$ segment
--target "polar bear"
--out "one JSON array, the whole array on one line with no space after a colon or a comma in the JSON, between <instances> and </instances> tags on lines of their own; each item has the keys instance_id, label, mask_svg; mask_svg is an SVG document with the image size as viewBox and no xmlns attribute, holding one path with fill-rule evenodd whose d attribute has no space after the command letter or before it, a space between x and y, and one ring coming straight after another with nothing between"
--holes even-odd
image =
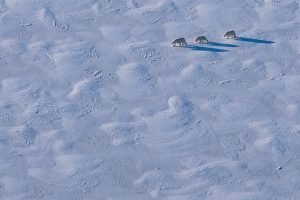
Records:
<instances>
[{"instance_id":1,"label":"polar bear","mask_svg":"<svg viewBox=\"0 0 300 200\"><path fill-rule=\"evenodd\" d=\"M195 41L197 43L203 44L207 44L208 42L207 38L204 36L200 36L196 38Z\"/></svg>"},{"instance_id":2,"label":"polar bear","mask_svg":"<svg viewBox=\"0 0 300 200\"><path fill-rule=\"evenodd\" d=\"M236 39L236 35L235 31L231 30L233 31L230 31L226 33L225 33L224 37L227 39Z\"/></svg>"},{"instance_id":3,"label":"polar bear","mask_svg":"<svg viewBox=\"0 0 300 200\"><path fill-rule=\"evenodd\" d=\"M186 46L187 44L187 43L185 39L186 38L179 38L177 39L172 42L173 47L182 46Z\"/></svg>"}]
</instances>

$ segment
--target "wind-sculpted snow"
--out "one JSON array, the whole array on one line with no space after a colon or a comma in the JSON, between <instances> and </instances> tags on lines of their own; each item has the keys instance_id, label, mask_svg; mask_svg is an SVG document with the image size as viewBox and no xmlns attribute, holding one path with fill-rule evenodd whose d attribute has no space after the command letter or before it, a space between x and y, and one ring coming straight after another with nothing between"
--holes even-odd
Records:
<instances>
[{"instance_id":1,"label":"wind-sculpted snow","mask_svg":"<svg viewBox=\"0 0 300 200\"><path fill-rule=\"evenodd\" d=\"M300 200L300 106L300 59L300 16L298 0L260 0L250 1L222 0L66 0L62 1L30 0L0 0L1 27L0 32L0 200L40 199L85 200L99 199L112 200L133 200L150 199L173 200L225 199L232 200ZM172 41L184 37L188 44L182 47L172 47ZM237 33L237 39L227 41L223 35L232 29ZM208 44L195 44L195 38L205 35L208 40Z\"/></svg>"}]
</instances>

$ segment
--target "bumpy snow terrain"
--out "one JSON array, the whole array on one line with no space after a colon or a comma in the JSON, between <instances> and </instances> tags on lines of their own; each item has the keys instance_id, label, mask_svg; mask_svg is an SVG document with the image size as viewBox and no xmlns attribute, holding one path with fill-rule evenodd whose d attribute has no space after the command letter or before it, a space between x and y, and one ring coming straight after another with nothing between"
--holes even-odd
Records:
<instances>
[{"instance_id":1,"label":"bumpy snow terrain","mask_svg":"<svg viewBox=\"0 0 300 200\"><path fill-rule=\"evenodd\" d=\"M300 200L300 17L299 0L0 0L1 26L0 31L0 200L34 200L38 199L55 200L202 200ZM185 37L189 46L173 48L171 44L175 39ZM238 36L236 40L224 40L224 32L235 30ZM210 42L206 44L194 44L194 38L205 35Z\"/></svg>"}]
</instances>

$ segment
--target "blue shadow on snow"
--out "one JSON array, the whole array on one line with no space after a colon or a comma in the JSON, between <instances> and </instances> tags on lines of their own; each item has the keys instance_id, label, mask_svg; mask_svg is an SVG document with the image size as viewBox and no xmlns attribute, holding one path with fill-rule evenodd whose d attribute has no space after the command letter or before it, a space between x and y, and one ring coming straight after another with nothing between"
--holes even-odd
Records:
<instances>
[{"instance_id":1,"label":"blue shadow on snow","mask_svg":"<svg viewBox=\"0 0 300 200\"><path fill-rule=\"evenodd\" d=\"M232 44L220 43L212 42L208 42L207 45L210 46L225 47L240 47L240 46Z\"/></svg>"},{"instance_id":2,"label":"blue shadow on snow","mask_svg":"<svg viewBox=\"0 0 300 200\"><path fill-rule=\"evenodd\" d=\"M186 45L188 46L184 46L182 47L187 48L195 51L199 51L214 52L228 52L228 50L213 48L199 46L191 45Z\"/></svg>"},{"instance_id":3,"label":"blue shadow on snow","mask_svg":"<svg viewBox=\"0 0 300 200\"><path fill-rule=\"evenodd\" d=\"M271 44L276 42L270 41L257 39L249 38L241 37L239 37L234 40L245 42L259 43L262 44Z\"/></svg>"}]
</instances>

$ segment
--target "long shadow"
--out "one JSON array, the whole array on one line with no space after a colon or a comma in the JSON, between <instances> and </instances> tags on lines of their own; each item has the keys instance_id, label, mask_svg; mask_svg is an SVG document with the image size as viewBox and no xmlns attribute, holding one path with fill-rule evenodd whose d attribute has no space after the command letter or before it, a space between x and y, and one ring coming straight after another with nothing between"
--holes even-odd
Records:
<instances>
[{"instance_id":1,"label":"long shadow","mask_svg":"<svg viewBox=\"0 0 300 200\"><path fill-rule=\"evenodd\" d=\"M266 44L271 44L276 42L270 41L257 39L249 38L241 37L237 37L239 38L234 39L238 41L249 42L255 43Z\"/></svg>"},{"instance_id":2,"label":"long shadow","mask_svg":"<svg viewBox=\"0 0 300 200\"><path fill-rule=\"evenodd\" d=\"M212 42L208 42L207 45L211 46L224 47L239 47L241 46L231 44L221 43Z\"/></svg>"},{"instance_id":3,"label":"long shadow","mask_svg":"<svg viewBox=\"0 0 300 200\"><path fill-rule=\"evenodd\" d=\"M220 49L215 48L203 47L192 45L188 45L183 47L186 48L196 51L200 51L215 52L228 52L228 50Z\"/></svg>"}]
</instances>

